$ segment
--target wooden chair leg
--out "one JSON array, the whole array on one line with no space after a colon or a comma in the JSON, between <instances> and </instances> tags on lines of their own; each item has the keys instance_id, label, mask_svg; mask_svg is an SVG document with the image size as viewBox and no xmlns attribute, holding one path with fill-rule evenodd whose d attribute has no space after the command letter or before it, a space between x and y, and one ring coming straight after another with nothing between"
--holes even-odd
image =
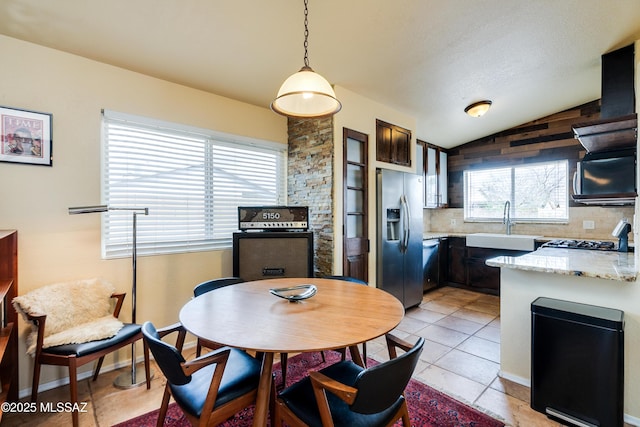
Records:
<instances>
[{"instance_id":1,"label":"wooden chair leg","mask_svg":"<svg viewBox=\"0 0 640 427\"><path fill-rule=\"evenodd\" d=\"M276 397L274 404L275 408L274 410L274 414L273 418L275 419L274 426L275 427L282 427L283 423L282 414L282 404Z\"/></svg>"},{"instance_id":2,"label":"wooden chair leg","mask_svg":"<svg viewBox=\"0 0 640 427\"><path fill-rule=\"evenodd\" d=\"M145 364L146 385L148 390L150 389L151 385L151 379L150 358L149 349L146 343L143 339L144 364Z\"/></svg>"},{"instance_id":3,"label":"wooden chair leg","mask_svg":"<svg viewBox=\"0 0 640 427\"><path fill-rule=\"evenodd\" d=\"M362 354L364 365L364 367L367 367L367 355L366 342L362 342ZM341 355L341 360L344 361L346 360L346 348L342 348L342 349L337 350ZM324 358L323 356L323 360L324 362Z\"/></svg>"},{"instance_id":4,"label":"wooden chair leg","mask_svg":"<svg viewBox=\"0 0 640 427\"><path fill-rule=\"evenodd\" d=\"M346 360L346 348L342 348L337 350L341 355L341 360L344 361Z\"/></svg>"},{"instance_id":5,"label":"wooden chair leg","mask_svg":"<svg viewBox=\"0 0 640 427\"><path fill-rule=\"evenodd\" d=\"M170 397L171 397L168 383L165 388L161 405L156 426L159 427L163 427L166 416L168 409Z\"/></svg>"},{"instance_id":6,"label":"wooden chair leg","mask_svg":"<svg viewBox=\"0 0 640 427\"><path fill-rule=\"evenodd\" d=\"M35 359L34 364L34 368L32 384L32 388L31 401L33 402L37 402L37 398L39 385L39 378L41 369L41 365L39 361Z\"/></svg>"},{"instance_id":7,"label":"wooden chair leg","mask_svg":"<svg viewBox=\"0 0 640 427\"><path fill-rule=\"evenodd\" d=\"M281 358L280 356L281 362L282 382L283 389L285 386L286 388L286 378L287 370L288 354L286 353L281 353Z\"/></svg>"},{"instance_id":8,"label":"wooden chair leg","mask_svg":"<svg viewBox=\"0 0 640 427\"><path fill-rule=\"evenodd\" d=\"M200 341L200 339L197 340L196 353L196 357L199 357L201 355L202 349L202 345Z\"/></svg>"},{"instance_id":9,"label":"wooden chair leg","mask_svg":"<svg viewBox=\"0 0 640 427\"><path fill-rule=\"evenodd\" d=\"M408 411L408 409L406 401L404 402L403 403L403 407L401 408L402 418L402 422L404 427L411 427L410 419Z\"/></svg>"},{"instance_id":10,"label":"wooden chair leg","mask_svg":"<svg viewBox=\"0 0 640 427\"><path fill-rule=\"evenodd\" d=\"M366 342L363 342L362 345L362 353L364 365L365 369L367 366L367 351Z\"/></svg>"},{"instance_id":11,"label":"wooden chair leg","mask_svg":"<svg viewBox=\"0 0 640 427\"><path fill-rule=\"evenodd\" d=\"M69 357L69 375L70 397L70 401L73 406L73 408L77 408L78 396L77 371L76 361L76 357ZM72 411L72 417L73 427L79 427L79 413L76 411Z\"/></svg>"},{"instance_id":12,"label":"wooden chair leg","mask_svg":"<svg viewBox=\"0 0 640 427\"><path fill-rule=\"evenodd\" d=\"M269 404L270 425L274 427L278 424L276 422L277 410L277 405L276 403L277 397L275 381L275 376L272 376Z\"/></svg>"},{"instance_id":13,"label":"wooden chair leg","mask_svg":"<svg viewBox=\"0 0 640 427\"><path fill-rule=\"evenodd\" d=\"M96 364L95 371L94 369L94 374L92 380L95 381L96 381L100 371L104 358L104 356L103 356L99 358Z\"/></svg>"}]
</instances>

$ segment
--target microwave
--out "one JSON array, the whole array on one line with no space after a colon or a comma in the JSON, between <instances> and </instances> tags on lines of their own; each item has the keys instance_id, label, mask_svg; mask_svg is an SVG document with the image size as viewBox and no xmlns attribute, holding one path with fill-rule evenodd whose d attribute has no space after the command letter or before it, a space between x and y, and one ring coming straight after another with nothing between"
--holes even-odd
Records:
<instances>
[{"instance_id":1,"label":"microwave","mask_svg":"<svg viewBox=\"0 0 640 427\"><path fill-rule=\"evenodd\" d=\"M601 152L587 153L577 165L577 169L573 181L574 201L586 204L619 205L634 204L637 194L636 173L637 167L636 152L635 148L628 148Z\"/></svg>"}]
</instances>

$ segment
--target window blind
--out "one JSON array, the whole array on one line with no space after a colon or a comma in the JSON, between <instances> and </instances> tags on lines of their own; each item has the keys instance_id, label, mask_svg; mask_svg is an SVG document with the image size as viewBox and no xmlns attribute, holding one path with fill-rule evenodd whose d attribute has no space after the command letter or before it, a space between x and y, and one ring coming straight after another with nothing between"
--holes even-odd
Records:
<instances>
[{"instance_id":1,"label":"window blind","mask_svg":"<svg viewBox=\"0 0 640 427\"><path fill-rule=\"evenodd\" d=\"M149 209L149 216L137 215L137 249L139 255L176 253L227 248L231 246L232 233L237 230L237 207L245 205L285 205L286 159L286 146L162 122L105 111L103 115L103 202L111 207L137 207ZM132 212L111 210L103 215L103 258L127 257L131 252L132 232Z\"/></svg>"}]
</instances>

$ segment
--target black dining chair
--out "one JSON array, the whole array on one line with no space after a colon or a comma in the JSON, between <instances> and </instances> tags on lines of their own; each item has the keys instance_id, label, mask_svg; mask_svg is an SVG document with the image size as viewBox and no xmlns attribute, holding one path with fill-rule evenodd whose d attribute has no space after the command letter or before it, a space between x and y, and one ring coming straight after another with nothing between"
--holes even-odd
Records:
<instances>
[{"instance_id":1,"label":"black dining chair","mask_svg":"<svg viewBox=\"0 0 640 427\"><path fill-rule=\"evenodd\" d=\"M218 278L206 281L199 284L195 286L193 292L195 297L199 296L203 294L219 288L231 285L241 283L246 281L239 277L231 276L233 277Z\"/></svg>"},{"instance_id":2,"label":"black dining chair","mask_svg":"<svg viewBox=\"0 0 640 427\"><path fill-rule=\"evenodd\" d=\"M206 281L195 286L193 292L195 297L197 297L208 292L227 286L245 282L241 277L231 277L219 278ZM196 356L201 356L202 348L205 347L211 349L216 349L221 347L221 345L198 337L196 345Z\"/></svg>"},{"instance_id":3,"label":"black dining chair","mask_svg":"<svg viewBox=\"0 0 640 427\"><path fill-rule=\"evenodd\" d=\"M386 337L390 360L375 366L364 368L351 361L342 361L316 372L312 371L308 376L282 391L276 399L275 417L277 427L284 422L291 427L302 426L319 427L390 426L400 419L405 427L410 427L408 408L404 396L404 391L412 376L424 346L424 338L419 338L414 345L387 333ZM397 348L406 351L398 357Z\"/></svg>"},{"instance_id":4,"label":"black dining chair","mask_svg":"<svg viewBox=\"0 0 640 427\"><path fill-rule=\"evenodd\" d=\"M349 282L356 284L368 286L368 283L360 279L349 276L335 275L325 276L326 279L330 279L341 280ZM365 367L367 366L367 351L366 342L362 342L362 356ZM343 362L346 358L346 349L341 349L339 350L342 355Z\"/></svg>"},{"instance_id":5,"label":"black dining chair","mask_svg":"<svg viewBox=\"0 0 640 427\"><path fill-rule=\"evenodd\" d=\"M255 403L261 372L261 362L245 352L227 347L222 347L195 359L186 361L181 353L187 331L179 324L158 330L149 321L142 324L142 332L145 345L152 353L157 364L167 380L158 417L157 426L163 426L170 399L174 399L192 425L218 425L243 409ZM176 346L174 346L162 340L169 333L177 333ZM275 397L275 389L272 385L271 393Z\"/></svg>"}]
</instances>

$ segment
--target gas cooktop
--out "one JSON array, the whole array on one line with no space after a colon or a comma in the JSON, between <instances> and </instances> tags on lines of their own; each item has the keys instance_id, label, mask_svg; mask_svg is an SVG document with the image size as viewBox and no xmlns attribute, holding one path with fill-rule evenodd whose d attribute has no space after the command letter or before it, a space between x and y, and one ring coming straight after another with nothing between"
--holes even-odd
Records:
<instances>
[{"instance_id":1,"label":"gas cooktop","mask_svg":"<svg viewBox=\"0 0 640 427\"><path fill-rule=\"evenodd\" d=\"M615 250L615 243L610 241L598 241L582 240L560 239L555 239L557 240L552 240L542 245L542 247L553 248L581 249L592 250L611 251Z\"/></svg>"}]
</instances>

